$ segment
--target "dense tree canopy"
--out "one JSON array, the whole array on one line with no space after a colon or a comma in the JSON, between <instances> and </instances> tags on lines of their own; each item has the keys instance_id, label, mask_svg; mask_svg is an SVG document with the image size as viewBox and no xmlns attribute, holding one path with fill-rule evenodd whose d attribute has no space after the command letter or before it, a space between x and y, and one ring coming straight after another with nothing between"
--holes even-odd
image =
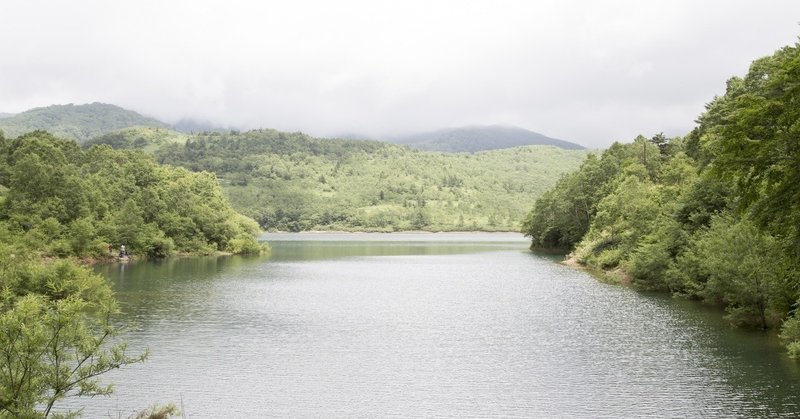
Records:
<instances>
[{"instance_id":1,"label":"dense tree canopy","mask_svg":"<svg viewBox=\"0 0 800 419\"><path fill-rule=\"evenodd\" d=\"M116 151L105 145L81 149L74 141L58 139L40 130L12 140L4 140L0 146L0 159L3 163L0 182L6 189L0 208L0 222L4 222L12 234L53 256L100 256L106 254L108 245L124 245L133 252L153 256L166 256L173 252L258 251L259 247L254 237L259 228L255 222L236 213L226 201L214 175L208 172L194 173L184 169L158 165L151 157L139 151Z\"/></svg>"},{"instance_id":2,"label":"dense tree canopy","mask_svg":"<svg viewBox=\"0 0 800 419\"><path fill-rule=\"evenodd\" d=\"M31 109L21 113L0 119L0 127L8 137L16 137L35 130L46 130L58 136L81 142L116 130L133 126L142 126L168 128L166 124L151 118L145 117L133 111L127 110L114 105L99 103L93 103L82 105L53 105L45 107Z\"/></svg>"},{"instance_id":3,"label":"dense tree canopy","mask_svg":"<svg viewBox=\"0 0 800 419\"><path fill-rule=\"evenodd\" d=\"M0 243L0 417L33 418L50 416L57 402L69 397L108 395L113 388L99 382L99 376L108 371L126 365L142 361L147 354L132 356L126 354L125 344L115 338L120 331L111 318L118 310L109 285L103 278L68 260L43 263L31 253L18 246Z\"/></svg>"},{"instance_id":4,"label":"dense tree canopy","mask_svg":"<svg viewBox=\"0 0 800 419\"><path fill-rule=\"evenodd\" d=\"M217 174L234 208L257 220L263 228L289 231L312 230L356 230L391 231L415 229L428 230L517 230L528 206L562 174L576 167L586 156L582 150L565 150L547 146L535 146L470 154L451 154L413 151L406 147L372 141L357 141L313 138L299 133L285 133L272 130L256 130L242 133L207 133L191 137L184 143L173 142L160 147L155 153L159 162L183 166L195 171L207 170Z\"/></svg>"}]
</instances>

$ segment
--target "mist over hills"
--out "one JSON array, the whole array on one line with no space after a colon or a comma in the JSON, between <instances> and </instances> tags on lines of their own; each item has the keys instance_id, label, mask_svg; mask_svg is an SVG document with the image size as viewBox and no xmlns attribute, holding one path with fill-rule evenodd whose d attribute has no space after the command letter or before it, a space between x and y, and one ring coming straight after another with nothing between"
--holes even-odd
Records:
<instances>
[{"instance_id":1,"label":"mist over hills","mask_svg":"<svg viewBox=\"0 0 800 419\"><path fill-rule=\"evenodd\" d=\"M438 131L438 137L420 133L409 145L439 145L444 152L431 152L385 141L316 138L299 132L282 132L271 129L259 129L242 132L234 129L221 129L210 123L185 119L172 126L114 105L94 103L86 105L58 105L30 110L0 121L0 126L10 138L38 129L76 140L86 148L94 144L107 144L116 149L138 149L153 155L157 162L215 174L225 194L236 210L255 219L264 229L297 231L308 230L389 231L418 230L464 230L515 231L537 197L566 173L577 168L586 157L586 151L576 144L561 142L515 127L476 127ZM452 143L435 141L442 138L453 138Z\"/></svg>"},{"instance_id":2,"label":"mist over hills","mask_svg":"<svg viewBox=\"0 0 800 419\"><path fill-rule=\"evenodd\" d=\"M80 143L121 130L134 127L146 127L175 130L184 133L225 132L237 129L229 127L222 127L210 121L190 118L184 118L171 125L161 121L115 105L96 103L80 105L54 105L32 109L18 114L0 113L0 128L7 137L15 137L34 130L46 130L56 135L76 140ZM568 150L576 150L585 149L580 144L553 138L522 128L511 126L491 125L489 126L471 126L441 129L434 131L381 139L381 141L405 145L418 150L448 152L475 152L502 149L530 145L549 145ZM355 140L378 140L378 138L352 133L336 137Z\"/></svg>"},{"instance_id":3,"label":"mist over hills","mask_svg":"<svg viewBox=\"0 0 800 419\"><path fill-rule=\"evenodd\" d=\"M176 131L187 133L216 132L225 132L236 128L225 128L217 125L207 120L200 120L192 118L183 118L171 126Z\"/></svg>"},{"instance_id":4,"label":"mist over hills","mask_svg":"<svg viewBox=\"0 0 800 419\"><path fill-rule=\"evenodd\" d=\"M389 141L399 144L404 144L416 149L427 151L458 152L474 152L510 148L529 145L549 145L568 150L578 150L586 148L581 145L567 141L553 138L528 130L519 127L498 125L488 126L471 126L441 129L434 131L393 138Z\"/></svg>"},{"instance_id":5,"label":"mist over hills","mask_svg":"<svg viewBox=\"0 0 800 419\"><path fill-rule=\"evenodd\" d=\"M134 126L146 126L162 128L169 128L168 124L142 115L136 112L114 105L94 102L90 104L76 105L72 104L62 105L54 105L32 109L12 116L0 119L0 127L7 137L15 137L36 130L45 130L59 136L73 139L79 142L117 130Z\"/></svg>"}]
</instances>

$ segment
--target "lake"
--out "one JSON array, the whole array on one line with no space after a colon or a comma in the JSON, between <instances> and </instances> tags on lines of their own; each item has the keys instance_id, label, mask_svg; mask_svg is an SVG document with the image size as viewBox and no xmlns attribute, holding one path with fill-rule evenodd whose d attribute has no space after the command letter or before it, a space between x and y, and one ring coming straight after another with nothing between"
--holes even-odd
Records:
<instances>
[{"instance_id":1,"label":"lake","mask_svg":"<svg viewBox=\"0 0 800 419\"><path fill-rule=\"evenodd\" d=\"M117 383L117 391L112 397L81 400L87 417L124 417L153 403L174 402L190 417L667 417L797 417L800 413L800 367L784 355L774 336L729 328L719 310L657 294L646 294L597 281L585 272L558 264L559 257L531 254L522 235L483 233L425 234L319 234L265 234L274 251L267 257L199 257L96 267L112 281L126 318L136 323L125 336L134 352L149 347L152 353L147 362L104 375L104 381Z\"/></svg>"}]
</instances>

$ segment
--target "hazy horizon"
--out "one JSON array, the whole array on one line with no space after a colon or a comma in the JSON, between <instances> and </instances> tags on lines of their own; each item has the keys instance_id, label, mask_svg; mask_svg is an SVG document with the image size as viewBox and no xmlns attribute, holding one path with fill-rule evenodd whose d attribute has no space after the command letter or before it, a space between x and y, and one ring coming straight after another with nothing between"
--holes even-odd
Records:
<instances>
[{"instance_id":1,"label":"hazy horizon","mask_svg":"<svg viewBox=\"0 0 800 419\"><path fill-rule=\"evenodd\" d=\"M376 136L372 136L357 132L343 132L331 135L322 135L321 138L345 138L359 140L369 140L392 141L407 139L416 136L465 129L491 129L498 128L503 129L522 130L547 137L551 139L572 142L571 141L547 135L528 128L507 124L468 124L470 125L440 127L423 131L419 131L390 135ZM145 117L152 118L169 125L174 129L178 129L177 125L186 124L194 124L204 127L199 129L243 130L239 127L218 125L208 120L199 120L188 117L172 122L164 121L155 116L136 112ZM0 119L6 117L11 117L29 111L56 106L77 106L90 105L96 103L107 105L120 106L115 104L98 102L91 102L89 103L75 103L53 104L43 106L39 106L17 113L0 112ZM274 129L274 127L262 126L247 127L247 130L268 129ZM308 132L301 130L296 130L292 132L302 132L308 134ZM132 111L132 109L121 108Z\"/></svg>"},{"instance_id":2,"label":"hazy horizon","mask_svg":"<svg viewBox=\"0 0 800 419\"><path fill-rule=\"evenodd\" d=\"M660 132L670 136L687 134L709 100L724 93L727 78L744 75L751 61L797 41L800 3L783 0L757 6L745 1L676 2L506 2L468 1L422 2L347 1L332 3L307 1L283 3L152 1L122 2L84 1L49 4L12 0L0 5L5 21L0 34L6 41L0 48L5 60L0 66L0 112L16 113L53 104L111 103L172 124L184 118L240 129L265 128L305 132L319 137L353 133L378 139L451 127L498 125L515 126L593 148Z\"/></svg>"}]
</instances>

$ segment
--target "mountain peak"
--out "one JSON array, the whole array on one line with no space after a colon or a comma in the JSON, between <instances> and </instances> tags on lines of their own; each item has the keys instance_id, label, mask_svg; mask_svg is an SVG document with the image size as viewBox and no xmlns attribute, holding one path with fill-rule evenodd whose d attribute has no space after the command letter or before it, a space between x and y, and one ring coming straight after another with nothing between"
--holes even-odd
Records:
<instances>
[{"instance_id":1,"label":"mountain peak","mask_svg":"<svg viewBox=\"0 0 800 419\"><path fill-rule=\"evenodd\" d=\"M124 109L116 105L94 102L94 103L77 105L73 104L56 105L34 108L15 115L0 119L0 127L7 137L15 137L34 130L46 130L56 135L74 139L79 142L120 129L135 126L146 126L168 128L166 124L133 111Z\"/></svg>"},{"instance_id":2,"label":"mountain peak","mask_svg":"<svg viewBox=\"0 0 800 419\"><path fill-rule=\"evenodd\" d=\"M528 145L550 145L564 149L585 149L581 145L567 141L553 138L517 126L499 125L474 125L469 126L445 128L429 132L415 134L394 138L392 142L408 145L416 149L432 151L455 152L473 152L509 148Z\"/></svg>"}]
</instances>

